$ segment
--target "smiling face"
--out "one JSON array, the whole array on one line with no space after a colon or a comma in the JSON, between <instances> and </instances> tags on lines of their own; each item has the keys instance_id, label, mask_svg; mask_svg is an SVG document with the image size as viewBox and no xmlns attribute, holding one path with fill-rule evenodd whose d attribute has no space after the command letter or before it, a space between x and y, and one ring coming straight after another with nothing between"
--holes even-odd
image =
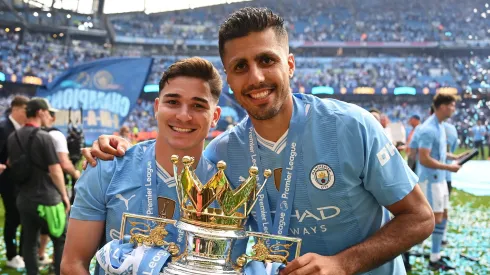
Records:
<instances>
[{"instance_id":1,"label":"smiling face","mask_svg":"<svg viewBox=\"0 0 490 275\"><path fill-rule=\"evenodd\" d=\"M198 147L202 149L210 128L215 127L220 117L221 110L217 103L217 99L212 96L210 85L207 81L195 77L179 76L169 80L160 93L160 97L155 100L154 108L159 130L158 136L171 147L178 150L189 150Z\"/></svg>"},{"instance_id":2,"label":"smiling face","mask_svg":"<svg viewBox=\"0 0 490 275\"><path fill-rule=\"evenodd\" d=\"M291 97L289 78L293 75L295 67L294 56L288 52L287 38L277 37L276 33L273 28L269 28L258 32L252 32L245 36L229 40L224 43L224 48L222 59L227 75L227 81L240 105L245 108L249 115L255 119L260 120L267 120L277 115L282 110L284 103L291 104L293 103L287 99Z\"/></svg>"}]
</instances>

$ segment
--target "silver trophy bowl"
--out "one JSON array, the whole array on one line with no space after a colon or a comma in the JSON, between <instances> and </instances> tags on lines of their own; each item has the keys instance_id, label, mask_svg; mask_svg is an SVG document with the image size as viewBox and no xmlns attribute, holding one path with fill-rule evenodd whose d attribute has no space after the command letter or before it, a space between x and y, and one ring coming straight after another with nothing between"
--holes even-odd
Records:
<instances>
[{"instance_id":1,"label":"silver trophy bowl","mask_svg":"<svg viewBox=\"0 0 490 275\"><path fill-rule=\"evenodd\" d=\"M249 238L246 230L224 230L205 228L179 221L175 225L177 228L184 231L186 235L186 246L182 254L171 261L164 269L162 274L171 275L194 275L225 274L243 274L240 267L232 265L231 255L231 251L236 240Z\"/></svg>"}]
</instances>

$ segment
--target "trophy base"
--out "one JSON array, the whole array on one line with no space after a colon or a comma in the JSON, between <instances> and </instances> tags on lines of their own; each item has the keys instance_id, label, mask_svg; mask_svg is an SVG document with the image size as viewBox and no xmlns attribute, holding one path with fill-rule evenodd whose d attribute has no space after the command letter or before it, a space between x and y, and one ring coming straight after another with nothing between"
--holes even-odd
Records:
<instances>
[{"instance_id":1,"label":"trophy base","mask_svg":"<svg viewBox=\"0 0 490 275\"><path fill-rule=\"evenodd\" d=\"M224 275L222 274L231 275L242 275L243 273L239 271L229 270L225 270L219 266L211 265L208 267L202 264L198 265L190 264L186 265L176 262L170 262L160 275L161 274L166 275L206 275L217 274Z\"/></svg>"}]
</instances>

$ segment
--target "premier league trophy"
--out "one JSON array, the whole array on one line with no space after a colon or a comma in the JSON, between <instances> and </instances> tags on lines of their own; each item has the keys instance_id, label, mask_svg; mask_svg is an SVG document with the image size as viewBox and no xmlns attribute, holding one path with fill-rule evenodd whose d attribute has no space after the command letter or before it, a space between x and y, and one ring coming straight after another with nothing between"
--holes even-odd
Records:
<instances>
[{"instance_id":1,"label":"premier league trophy","mask_svg":"<svg viewBox=\"0 0 490 275\"><path fill-rule=\"evenodd\" d=\"M193 170L192 166L194 159L186 156L182 160L184 167L179 177L177 166L179 160L177 156L172 156L175 178L180 210L180 217L178 221L160 218L142 216L124 213L121 227L121 238L125 235L127 223L131 226L129 231L130 241L136 245L161 246L172 256L171 260L163 270L163 274L172 275L223 274L243 274L243 268L249 260L264 262L286 263L290 255L293 245L296 244L294 258L299 257L302 239L245 231L245 223L271 173L270 169L264 171L265 182L260 186L257 182L258 168L250 167L248 177L237 189L233 190L225 175L226 164L222 161L217 163L218 172L204 186L200 181ZM255 242L252 248L252 252L248 256L245 252L234 261L231 258L231 252L236 241L240 239L247 239L254 236ZM178 244L166 242L164 238L168 233L164 227L170 224L185 232L185 243L179 248ZM150 221L157 225L152 228L146 225ZM133 221L136 219L145 220L146 223Z\"/></svg>"}]
</instances>

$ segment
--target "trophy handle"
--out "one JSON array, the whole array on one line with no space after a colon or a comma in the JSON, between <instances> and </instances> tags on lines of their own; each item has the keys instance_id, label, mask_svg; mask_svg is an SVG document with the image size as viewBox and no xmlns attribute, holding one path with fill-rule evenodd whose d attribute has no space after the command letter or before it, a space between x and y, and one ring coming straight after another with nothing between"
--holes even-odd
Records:
<instances>
[{"instance_id":1,"label":"trophy handle","mask_svg":"<svg viewBox=\"0 0 490 275\"><path fill-rule=\"evenodd\" d=\"M164 226L170 224L175 226L177 221L163 218L151 217L127 213L123 213L120 231L120 240L124 241L126 228L126 223L129 223L132 227L129 231L130 238L129 242L139 246L139 245L156 246L166 246L169 253L173 256L177 256L179 253L179 247L175 243L171 242L170 243L164 240L168 233ZM158 225L152 229L146 222L150 221L154 222ZM129 221L129 219L136 219L141 221ZM143 224L144 228L136 227Z\"/></svg>"},{"instance_id":2,"label":"trophy handle","mask_svg":"<svg viewBox=\"0 0 490 275\"><path fill-rule=\"evenodd\" d=\"M252 248L254 254L250 256L244 254L237 258L236 262L237 266L242 267L246 264L247 260L251 260L263 262L274 262L279 263L286 264L290 254L289 250L294 243L296 243L296 247L294 255L295 259L299 257L301 248L302 240L299 238L297 238L263 233L251 232L247 232L247 237L255 237L256 242ZM268 244L269 239L270 240L280 241L272 245Z\"/></svg>"}]
</instances>

